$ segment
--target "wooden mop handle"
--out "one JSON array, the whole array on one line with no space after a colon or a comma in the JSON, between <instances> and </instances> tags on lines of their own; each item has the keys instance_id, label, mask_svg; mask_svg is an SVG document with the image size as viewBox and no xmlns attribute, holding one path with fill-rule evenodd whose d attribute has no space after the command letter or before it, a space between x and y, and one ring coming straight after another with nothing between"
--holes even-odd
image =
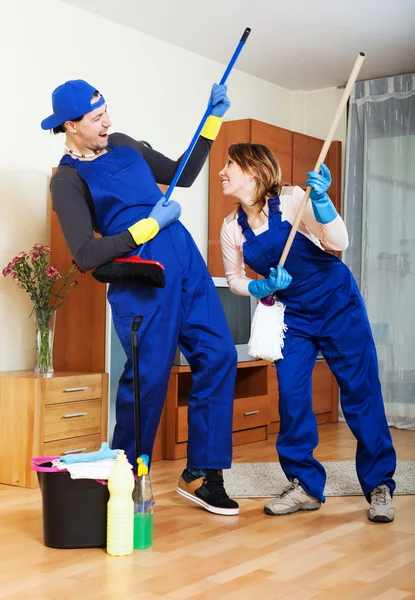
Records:
<instances>
[{"instance_id":1,"label":"wooden mop handle","mask_svg":"<svg viewBox=\"0 0 415 600\"><path fill-rule=\"evenodd\" d=\"M321 165L325 159L337 128L339 122L350 95L353 86L356 80L365 57L364 53L360 52L356 60L348 81L341 98L327 136L313 170L319 172ZM294 222L280 259L279 265L283 267L286 260L306 207L310 194L312 188L308 185L299 210Z\"/></svg>"}]
</instances>

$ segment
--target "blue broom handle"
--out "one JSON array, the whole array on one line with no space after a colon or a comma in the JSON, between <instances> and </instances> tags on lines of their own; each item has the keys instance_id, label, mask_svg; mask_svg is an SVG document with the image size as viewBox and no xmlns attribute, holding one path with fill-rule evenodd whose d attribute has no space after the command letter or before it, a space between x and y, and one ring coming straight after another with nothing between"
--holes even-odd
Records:
<instances>
[{"instance_id":1,"label":"blue broom handle","mask_svg":"<svg viewBox=\"0 0 415 600\"><path fill-rule=\"evenodd\" d=\"M181 161L165 195L166 201L168 201L185 167L204 126L211 113L213 107L210 100L208 106L194 135L187 150L183 156ZM250 28L246 28L230 61L220 81L219 85L223 85L225 84L232 69L250 33Z\"/></svg>"},{"instance_id":2,"label":"blue broom handle","mask_svg":"<svg viewBox=\"0 0 415 600\"><path fill-rule=\"evenodd\" d=\"M187 150L183 156L174 176L165 195L165 202L162 204L166 205L186 165L196 143L205 124L207 119L210 115L213 107L210 100L208 106L196 131ZM251 31L251 28L246 28L230 61L223 75L219 85L224 85L241 51ZM139 248L138 256L140 256L146 244L146 242Z\"/></svg>"},{"instance_id":3,"label":"blue broom handle","mask_svg":"<svg viewBox=\"0 0 415 600\"><path fill-rule=\"evenodd\" d=\"M196 143L207 120L211 113L213 107L210 100L208 106L196 131L187 150L183 156L181 161L165 195L166 200L164 204L167 203L184 169ZM251 28L246 28L230 61L220 81L219 85L224 85L251 31Z\"/></svg>"}]
</instances>

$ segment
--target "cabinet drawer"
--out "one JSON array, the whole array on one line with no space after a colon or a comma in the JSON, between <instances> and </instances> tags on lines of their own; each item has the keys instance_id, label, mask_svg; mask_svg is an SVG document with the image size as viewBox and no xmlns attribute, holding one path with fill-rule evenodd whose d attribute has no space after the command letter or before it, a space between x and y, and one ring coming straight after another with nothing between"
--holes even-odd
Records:
<instances>
[{"instance_id":1,"label":"cabinet drawer","mask_svg":"<svg viewBox=\"0 0 415 600\"><path fill-rule=\"evenodd\" d=\"M101 445L101 436L97 433L96 435L82 436L78 437L47 442L44 445L44 456L61 456L67 454L73 454L97 451Z\"/></svg>"},{"instance_id":2,"label":"cabinet drawer","mask_svg":"<svg viewBox=\"0 0 415 600\"><path fill-rule=\"evenodd\" d=\"M101 399L94 400L84 401L53 405L45 407L44 420L44 442L46 442L68 438L101 433Z\"/></svg>"},{"instance_id":3,"label":"cabinet drawer","mask_svg":"<svg viewBox=\"0 0 415 600\"><path fill-rule=\"evenodd\" d=\"M81 374L76 376L72 375L67 377L58 377L49 379L45 379L44 400L45 405L65 403L81 400L93 399L102 397L102 378L100 374Z\"/></svg>"},{"instance_id":4,"label":"cabinet drawer","mask_svg":"<svg viewBox=\"0 0 415 600\"><path fill-rule=\"evenodd\" d=\"M234 403L233 431L235 431L262 426L270 423L270 400L268 396L259 396L240 399L236 399ZM176 443L184 442L188 440L188 433L187 410L187 406L181 406L177 408L176 417Z\"/></svg>"},{"instance_id":5,"label":"cabinet drawer","mask_svg":"<svg viewBox=\"0 0 415 600\"><path fill-rule=\"evenodd\" d=\"M258 396L256 397L244 398L236 399L234 404L233 427L233 431L242 430L261 426L270 423L270 400L268 396Z\"/></svg>"}]
</instances>

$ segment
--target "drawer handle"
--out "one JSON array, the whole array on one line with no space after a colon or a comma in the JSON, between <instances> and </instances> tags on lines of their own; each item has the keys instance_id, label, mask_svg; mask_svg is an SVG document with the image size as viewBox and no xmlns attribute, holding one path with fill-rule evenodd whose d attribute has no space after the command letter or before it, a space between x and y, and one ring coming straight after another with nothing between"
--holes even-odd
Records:
<instances>
[{"instance_id":1,"label":"drawer handle","mask_svg":"<svg viewBox=\"0 0 415 600\"><path fill-rule=\"evenodd\" d=\"M63 390L64 393L68 393L72 392L83 391L87 390L88 388L86 385L85 387L67 388Z\"/></svg>"},{"instance_id":2,"label":"drawer handle","mask_svg":"<svg viewBox=\"0 0 415 600\"><path fill-rule=\"evenodd\" d=\"M87 412L77 412L79 413L75 413L64 415L63 419L64 418L70 418L79 417L87 415Z\"/></svg>"},{"instance_id":3,"label":"drawer handle","mask_svg":"<svg viewBox=\"0 0 415 600\"><path fill-rule=\"evenodd\" d=\"M63 452L63 455L66 455L74 453L78 453L82 452L86 450L86 447L82 448L81 448L70 450Z\"/></svg>"},{"instance_id":4,"label":"drawer handle","mask_svg":"<svg viewBox=\"0 0 415 600\"><path fill-rule=\"evenodd\" d=\"M256 414L260 412L259 410L256 410L252 411L243 413L243 416L248 416Z\"/></svg>"}]
</instances>

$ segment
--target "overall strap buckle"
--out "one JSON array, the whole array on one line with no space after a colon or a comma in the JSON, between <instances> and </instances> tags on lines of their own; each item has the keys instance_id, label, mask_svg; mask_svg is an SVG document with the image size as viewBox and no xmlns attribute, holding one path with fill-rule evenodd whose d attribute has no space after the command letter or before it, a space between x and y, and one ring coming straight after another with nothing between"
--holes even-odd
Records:
<instances>
[{"instance_id":1,"label":"overall strap buckle","mask_svg":"<svg viewBox=\"0 0 415 600\"><path fill-rule=\"evenodd\" d=\"M274 198L269 200L268 201L269 212L273 215L274 215L279 212L280 212L280 201L279 197Z\"/></svg>"}]
</instances>

